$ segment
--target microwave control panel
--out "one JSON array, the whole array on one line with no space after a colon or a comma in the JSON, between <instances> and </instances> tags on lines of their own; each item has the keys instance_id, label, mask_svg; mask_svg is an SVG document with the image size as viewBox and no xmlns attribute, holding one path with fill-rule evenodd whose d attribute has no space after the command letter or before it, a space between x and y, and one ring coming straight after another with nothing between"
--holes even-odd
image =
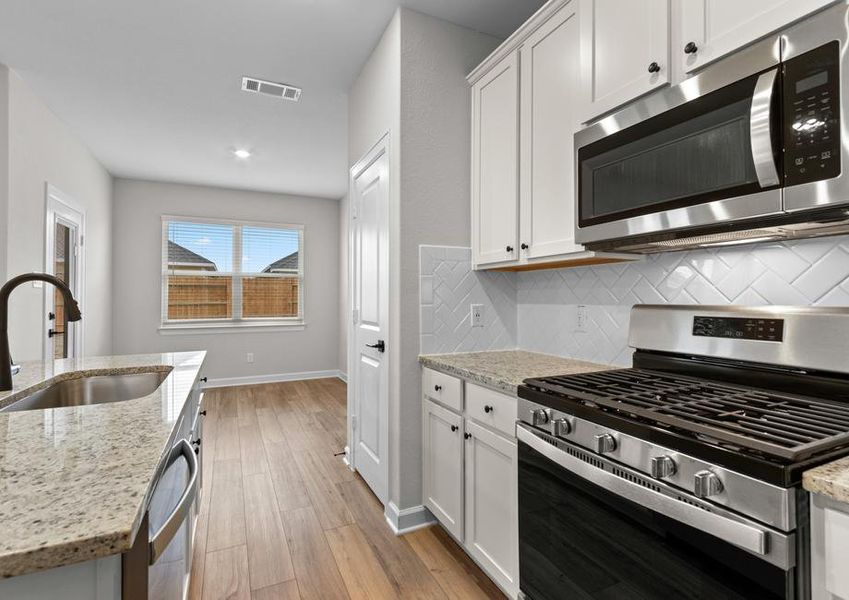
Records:
<instances>
[{"instance_id":1,"label":"microwave control panel","mask_svg":"<svg viewBox=\"0 0 849 600\"><path fill-rule=\"evenodd\" d=\"M786 186L794 185L827 179L838 176L841 172L840 131L840 96L839 43L834 41L784 62L783 98L785 153L784 158Z\"/></svg>"}]
</instances>

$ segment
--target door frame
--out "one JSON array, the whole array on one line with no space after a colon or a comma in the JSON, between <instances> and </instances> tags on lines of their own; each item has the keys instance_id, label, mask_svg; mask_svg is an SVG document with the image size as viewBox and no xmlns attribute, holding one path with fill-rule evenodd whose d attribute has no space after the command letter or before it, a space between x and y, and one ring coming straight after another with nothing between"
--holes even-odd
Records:
<instances>
[{"instance_id":1,"label":"door frame","mask_svg":"<svg viewBox=\"0 0 849 600\"><path fill-rule=\"evenodd\" d=\"M44 272L53 276L55 271L52 259L55 241L55 224L58 218L77 228L79 251L75 258L73 290L75 298L80 306L84 309L85 275L85 209L72 198L51 184L45 183L45 221L44 225L45 237ZM43 359L48 362L53 360L52 346L49 342L48 331L53 323L46 317L54 308L53 292L46 286L43 289ZM73 357L83 356L83 333L82 320L74 324L73 341Z\"/></svg>"},{"instance_id":2,"label":"door frame","mask_svg":"<svg viewBox=\"0 0 849 600\"><path fill-rule=\"evenodd\" d=\"M355 217L355 179L385 153L389 169L389 204L390 214L387 220L388 234L391 234L391 192L392 178L390 144L390 132L387 131L349 170L348 215L348 275L347 338L347 431L346 462L351 470L357 471L356 450L353 423L358 416L356 412L357 404L355 396L358 384L354 358L357 350L356 340L355 313L355 246L353 221ZM392 484L388 458L392 456L391 441L389 434L389 422L391 399L390 377L393 354L387 352L384 382L387 393L386 414L381 416L383 430L378 435L385 435L388 443L388 454L384 463L384 477L387 484L387 504L391 496ZM386 288L387 292L386 304L388 311L385 338L390 350L394 350L391 344L390 325L392 321L389 299L392 277L391 246ZM391 235L387 235L391 245Z\"/></svg>"}]
</instances>

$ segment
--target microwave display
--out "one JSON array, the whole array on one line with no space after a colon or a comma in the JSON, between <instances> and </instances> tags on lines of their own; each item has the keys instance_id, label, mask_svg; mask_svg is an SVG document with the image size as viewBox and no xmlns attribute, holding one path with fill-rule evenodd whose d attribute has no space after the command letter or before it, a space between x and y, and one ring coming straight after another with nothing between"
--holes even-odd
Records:
<instances>
[{"instance_id":1,"label":"microwave display","mask_svg":"<svg viewBox=\"0 0 849 600\"><path fill-rule=\"evenodd\" d=\"M835 177L840 174L840 127L839 44L836 40L784 63L784 86L785 186L791 186Z\"/></svg>"}]
</instances>

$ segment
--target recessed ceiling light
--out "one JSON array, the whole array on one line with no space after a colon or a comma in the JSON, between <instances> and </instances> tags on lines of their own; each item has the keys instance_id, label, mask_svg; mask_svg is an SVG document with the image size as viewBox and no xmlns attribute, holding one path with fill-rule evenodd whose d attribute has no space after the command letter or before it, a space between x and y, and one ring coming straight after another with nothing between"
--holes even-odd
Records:
<instances>
[{"instance_id":1,"label":"recessed ceiling light","mask_svg":"<svg viewBox=\"0 0 849 600\"><path fill-rule=\"evenodd\" d=\"M238 158L242 159L246 159L250 157L251 156L251 152L245 149L238 149L234 150L234 155Z\"/></svg>"}]
</instances>

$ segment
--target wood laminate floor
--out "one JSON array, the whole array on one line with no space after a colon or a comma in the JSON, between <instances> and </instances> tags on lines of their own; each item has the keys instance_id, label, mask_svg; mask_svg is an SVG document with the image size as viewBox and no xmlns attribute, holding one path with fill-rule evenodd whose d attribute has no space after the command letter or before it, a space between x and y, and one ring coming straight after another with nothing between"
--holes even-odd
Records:
<instances>
[{"instance_id":1,"label":"wood laminate floor","mask_svg":"<svg viewBox=\"0 0 849 600\"><path fill-rule=\"evenodd\" d=\"M189 597L193 600L354 599L414 598L505 598L499 590L439 526L396 537L384 519L382 507L360 477L349 470L336 454L344 449L346 433L346 385L337 378L207 390L205 396L203 490Z\"/></svg>"}]
</instances>

